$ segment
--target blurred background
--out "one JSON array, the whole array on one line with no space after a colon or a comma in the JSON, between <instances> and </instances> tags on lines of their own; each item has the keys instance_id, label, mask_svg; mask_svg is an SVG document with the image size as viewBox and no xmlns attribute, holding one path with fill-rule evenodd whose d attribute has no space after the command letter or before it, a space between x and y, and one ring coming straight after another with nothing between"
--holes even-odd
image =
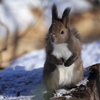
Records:
<instances>
[{"instance_id":1,"label":"blurred background","mask_svg":"<svg viewBox=\"0 0 100 100\"><path fill-rule=\"evenodd\" d=\"M45 37L47 33L49 27L51 23L51 8L54 3L57 5L58 13L60 18L63 12L66 7L71 7L70 20L70 26L76 28L81 37L82 41L83 44L90 43L92 42L100 39L100 0L0 0L0 69L2 69L8 66L12 60L19 57L28 52L41 49L45 47Z\"/></svg>"}]
</instances>

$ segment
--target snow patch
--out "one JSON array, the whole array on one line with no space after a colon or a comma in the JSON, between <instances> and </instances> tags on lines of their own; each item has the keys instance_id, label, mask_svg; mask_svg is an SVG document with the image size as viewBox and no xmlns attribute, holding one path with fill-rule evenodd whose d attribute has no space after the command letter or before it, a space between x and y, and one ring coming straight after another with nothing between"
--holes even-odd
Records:
<instances>
[{"instance_id":1,"label":"snow patch","mask_svg":"<svg viewBox=\"0 0 100 100\"><path fill-rule=\"evenodd\" d=\"M1 96L0 95L0 100L30 100L34 99L35 96L25 96L13 97Z\"/></svg>"},{"instance_id":2,"label":"snow patch","mask_svg":"<svg viewBox=\"0 0 100 100\"><path fill-rule=\"evenodd\" d=\"M81 47L83 47L82 50L82 54L83 66L86 67L90 66L97 63L100 63L100 40L89 44L86 44Z\"/></svg>"},{"instance_id":3,"label":"snow patch","mask_svg":"<svg viewBox=\"0 0 100 100\"><path fill-rule=\"evenodd\" d=\"M54 94L54 98L58 97L62 97L64 95L62 94L67 94L73 91L75 91L74 87L73 89L68 90L64 89L60 89L56 90L56 93Z\"/></svg>"},{"instance_id":4,"label":"snow patch","mask_svg":"<svg viewBox=\"0 0 100 100\"><path fill-rule=\"evenodd\" d=\"M77 84L75 85L77 86L84 85L85 87L88 81L88 79L86 78L84 79Z\"/></svg>"},{"instance_id":5,"label":"snow patch","mask_svg":"<svg viewBox=\"0 0 100 100\"><path fill-rule=\"evenodd\" d=\"M65 96L67 100L68 99L72 97L73 96L67 95L69 96Z\"/></svg>"}]
</instances>

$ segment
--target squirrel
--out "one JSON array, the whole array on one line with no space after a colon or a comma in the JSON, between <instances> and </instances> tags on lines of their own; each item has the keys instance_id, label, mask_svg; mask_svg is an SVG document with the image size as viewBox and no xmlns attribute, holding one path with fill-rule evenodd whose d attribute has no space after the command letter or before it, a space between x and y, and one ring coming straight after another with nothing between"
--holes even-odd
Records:
<instances>
[{"instance_id":1,"label":"squirrel","mask_svg":"<svg viewBox=\"0 0 100 100\"><path fill-rule=\"evenodd\" d=\"M69 23L69 15L71 8L66 8L63 13L61 18L58 17L58 14L56 5L54 4L52 7L52 23L49 29L48 33L46 37L46 48L45 46L46 52L46 60L44 66L43 72L43 76L44 82L47 88L47 90L54 90L59 88L64 87L70 88L75 86L76 84L82 80L83 74L83 66L81 56L81 51L82 47L81 43L80 38L76 30L70 28Z\"/></svg>"}]
</instances>

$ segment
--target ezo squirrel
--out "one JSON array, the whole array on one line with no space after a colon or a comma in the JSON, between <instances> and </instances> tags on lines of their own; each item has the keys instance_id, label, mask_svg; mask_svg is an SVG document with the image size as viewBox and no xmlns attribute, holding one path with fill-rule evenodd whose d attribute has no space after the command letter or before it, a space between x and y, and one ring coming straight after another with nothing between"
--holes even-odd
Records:
<instances>
[{"instance_id":1,"label":"ezo squirrel","mask_svg":"<svg viewBox=\"0 0 100 100\"><path fill-rule=\"evenodd\" d=\"M80 40L79 35L78 35L76 30L70 28L69 23L69 18L70 8L66 8L63 13L62 18L60 18L59 19L57 10L56 5L53 5L52 10L52 23L49 29L46 39L46 60L44 65L43 76L44 82L47 88L47 90L54 90L59 88L64 87L70 88L75 86L76 84L82 80L83 74L83 66L81 56L81 44Z\"/></svg>"}]
</instances>

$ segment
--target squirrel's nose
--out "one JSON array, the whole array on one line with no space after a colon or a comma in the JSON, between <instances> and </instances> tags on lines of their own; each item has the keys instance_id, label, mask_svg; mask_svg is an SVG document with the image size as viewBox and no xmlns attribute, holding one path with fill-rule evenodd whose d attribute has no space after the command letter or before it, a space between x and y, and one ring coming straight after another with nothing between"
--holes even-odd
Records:
<instances>
[{"instance_id":1,"label":"squirrel's nose","mask_svg":"<svg viewBox=\"0 0 100 100\"><path fill-rule=\"evenodd\" d=\"M55 39L52 37L51 36L51 40L53 43Z\"/></svg>"},{"instance_id":2,"label":"squirrel's nose","mask_svg":"<svg viewBox=\"0 0 100 100\"><path fill-rule=\"evenodd\" d=\"M55 40L55 36L51 35L51 36L50 38L53 43Z\"/></svg>"}]
</instances>

